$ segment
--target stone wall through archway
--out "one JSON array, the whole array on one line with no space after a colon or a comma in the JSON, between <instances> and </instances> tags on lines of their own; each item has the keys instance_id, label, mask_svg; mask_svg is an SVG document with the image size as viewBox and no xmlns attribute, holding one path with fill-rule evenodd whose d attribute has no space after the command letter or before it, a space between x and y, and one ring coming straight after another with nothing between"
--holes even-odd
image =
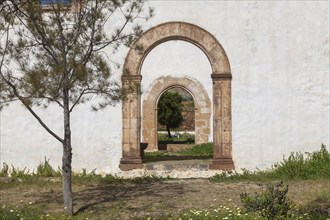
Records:
<instances>
[{"instance_id":1,"label":"stone wall through archway","mask_svg":"<svg viewBox=\"0 0 330 220\"><path fill-rule=\"evenodd\" d=\"M142 142L148 143L148 150L157 150L157 105L159 98L164 91L171 88L177 87L181 87L186 90L191 94L194 99L195 107L195 143L198 144L203 143L207 143L209 139L210 131L211 102L202 84L200 84L197 80L192 78L188 76L182 77L163 76L155 80L149 87L146 91L144 97L142 105Z\"/></svg>"},{"instance_id":2,"label":"stone wall through archway","mask_svg":"<svg viewBox=\"0 0 330 220\"><path fill-rule=\"evenodd\" d=\"M134 92L129 93L122 102L123 123L122 134L122 156L120 166L121 170L129 170L143 167L140 148L141 120L141 92L140 86L142 77L141 74L141 68L145 58L151 50L161 43L172 40L181 40L189 42L195 45L203 51L209 60L212 70L211 76L213 85L213 96L212 100L213 106L213 141L214 149L213 162L210 168L215 169L231 170L235 168L232 158L232 131L231 108L231 81L232 77L229 62L226 54L221 45L214 36L207 31L195 25L183 22L168 22L150 29L141 35L133 45L129 51L124 64L122 79L123 86L133 88Z\"/></svg>"}]
</instances>

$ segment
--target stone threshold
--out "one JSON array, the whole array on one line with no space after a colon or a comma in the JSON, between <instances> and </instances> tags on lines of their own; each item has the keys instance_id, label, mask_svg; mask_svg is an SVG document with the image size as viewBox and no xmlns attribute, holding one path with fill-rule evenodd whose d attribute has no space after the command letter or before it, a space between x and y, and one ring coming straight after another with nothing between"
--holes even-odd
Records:
<instances>
[{"instance_id":1,"label":"stone threshold","mask_svg":"<svg viewBox=\"0 0 330 220\"><path fill-rule=\"evenodd\" d=\"M164 171L179 170L183 171L196 170L205 171L209 170L209 167L212 162L212 160L179 160L177 161L164 161L152 162L144 163L144 168L145 170Z\"/></svg>"},{"instance_id":2,"label":"stone threshold","mask_svg":"<svg viewBox=\"0 0 330 220\"><path fill-rule=\"evenodd\" d=\"M193 178L209 178L217 174L225 172L221 170L213 170L209 168L212 163L212 159L207 160L188 160L166 161L149 162L143 164L143 168L126 171L122 171L116 174L116 176L124 178L131 178L151 176L159 177L164 178L176 178L180 179Z\"/></svg>"}]
</instances>

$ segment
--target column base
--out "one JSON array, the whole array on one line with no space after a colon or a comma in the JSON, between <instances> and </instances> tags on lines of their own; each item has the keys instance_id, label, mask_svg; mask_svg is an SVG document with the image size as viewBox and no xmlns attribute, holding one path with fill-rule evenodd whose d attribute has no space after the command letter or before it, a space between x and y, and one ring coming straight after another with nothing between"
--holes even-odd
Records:
<instances>
[{"instance_id":1,"label":"column base","mask_svg":"<svg viewBox=\"0 0 330 220\"><path fill-rule=\"evenodd\" d=\"M213 159L213 161L211 165L210 164L209 169L216 170L224 170L228 171L236 169L235 168L232 158L220 158L222 159L218 158L220 159Z\"/></svg>"},{"instance_id":2,"label":"column base","mask_svg":"<svg viewBox=\"0 0 330 220\"><path fill-rule=\"evenodd\" d=\"M126 171L136 169L142 169L143 167L143 165L141 157L136 158L122 157L120 162L119 167L121 170Z\"/></svg>"}]
</instances>

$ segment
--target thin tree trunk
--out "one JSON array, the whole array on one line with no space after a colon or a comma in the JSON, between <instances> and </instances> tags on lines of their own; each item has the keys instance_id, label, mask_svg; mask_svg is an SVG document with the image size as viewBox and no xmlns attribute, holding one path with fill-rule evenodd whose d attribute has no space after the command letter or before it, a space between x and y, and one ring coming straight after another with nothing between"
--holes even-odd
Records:
<instances>
[{"instance_id":1,"label":"thin tree trunk","mask_svg":"<svg viewBox=\"0 0 330 220\"><path fill-rule=\"evenodd\" d=\"M166 124L166 129L168 133L168 137L171 138L172 138L170 131L170 129Z\"/></svg>"},{"instance_id":2,"label":"thin tree trunk","mask_svg":"<svg viewBox=\"0 0 330 220\"><path fill-rule=\"evenodd\" d=\"M68 215L73 215L73 206L72 185L71 181L72 173L72 169L71 165L72 159L71 133L70 126L70 121L69 100L69 91L65 89L64 88L63 96L64 118L64 140L63 147L62 168L62 176L63 194L65 213Z\"/></svg>"},{"instance_id":3,"label":"thin tree trunk","mask_svg":"<svg viewBox=\"0 0 330 220\"><path fill-rule=\"evenodd\" d=\"M63 149L62 168L62 176L63 196L65 213L68 215L73 215L73 198L72 194L71 177L72 170L71 166L72 156L71 150L71 146L67 146L63 145Z\"/></svg>"}]
</instances>

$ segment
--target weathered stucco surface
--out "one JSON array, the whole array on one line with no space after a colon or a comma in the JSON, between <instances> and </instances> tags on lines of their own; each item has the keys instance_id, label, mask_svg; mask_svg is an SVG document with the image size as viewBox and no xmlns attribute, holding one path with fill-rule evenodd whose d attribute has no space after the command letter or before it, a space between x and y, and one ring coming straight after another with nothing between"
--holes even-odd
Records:
<instances>
[{"instance_id":1,"label":"weathered stucco surface","mask_svg":"<svg viewBox=\"0 0 330 220\"><path fill-rule=\"evenodd\" d=\"M220 42L227 54L233 78L231 82L232 112L232 151L235 168L259 169L267 168L293 151L307 152L319 149L322 142L329 148L329 74L329 2L323 1L286 2L282 1L257 2L191 1L156 1L149 1L156 11L156 16L144 27L147 29L168 21L182 21L197 25L208 31ZM89 106L80 106L73 112L72 119L73 151L73 167L76 172L84 168L91 170L97 168L98 172L120 173L119 165L122 154L122 107L120 103L115 107L111 107L99 112L91 112ZM61 145L43 130L29 113L18 104L12 104L1 112L0 166L5 162L21 168L35 169L45 156L55 168L61 163ZM168 41L154 48L145 59L141 71L142 79L141 84L142 96L152 82L163 75L181 76L186 75L196 79L203 85L210 98L212 97L212 69L208 60L201 50L194 45L183 41ZM40 111L42 116L58 134L62 133L62 120L57 107L53 106L48 112ZM128 51L124 50L115 56L116 61L123 63ZM115 77L120 78L119 71Z\"/></svg>"}]
</instances>

